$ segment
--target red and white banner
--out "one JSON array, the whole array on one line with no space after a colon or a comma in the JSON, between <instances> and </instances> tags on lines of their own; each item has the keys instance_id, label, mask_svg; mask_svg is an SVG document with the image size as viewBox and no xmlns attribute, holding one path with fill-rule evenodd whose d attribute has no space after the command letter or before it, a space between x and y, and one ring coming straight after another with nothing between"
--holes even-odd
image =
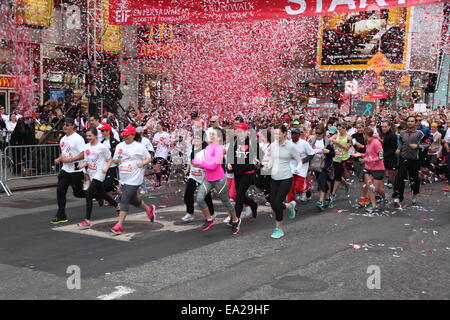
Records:
<instances>
[{"instance_id":1,"label":"red and white banner","mask_svg":"<svg viewBox=\"0 0 450 320\"><path fill-rule=\"evenodd\" d=\"M448 0L269 0L150 0L110 0L110 24L121 25L152 24L175 24L221 22L258 20L292 18L306 16L328 15L335 13L341 13L378 10L382 9L430 4L446 2Z\"/></svg>"}]
</instances>

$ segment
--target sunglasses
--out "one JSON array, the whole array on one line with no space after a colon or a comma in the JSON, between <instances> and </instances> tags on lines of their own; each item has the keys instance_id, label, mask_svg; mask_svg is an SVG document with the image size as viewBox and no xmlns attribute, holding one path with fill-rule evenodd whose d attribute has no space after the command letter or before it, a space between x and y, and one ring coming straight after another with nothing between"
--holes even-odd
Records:
<instances>
[{"instance_id":1,"label":"sunglasses","mask_svg":"<svg viewBox=\"0 0 450 320\"><path fill-rule=\"evenodd\" d=\"M322 135L324 133L322 132L316 132L316 135Z\"/></svg>"}]
</instances>

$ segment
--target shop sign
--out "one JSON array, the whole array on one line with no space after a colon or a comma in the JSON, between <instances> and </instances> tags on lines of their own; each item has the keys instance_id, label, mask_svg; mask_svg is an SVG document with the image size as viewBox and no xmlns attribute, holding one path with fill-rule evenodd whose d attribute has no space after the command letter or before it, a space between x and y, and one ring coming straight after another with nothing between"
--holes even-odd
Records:
<instances>
[{"instance_id":1,"label":"shop sign","mask_svg":"<svg viewBox=\"0 0 450 320\"><path fill-rule=\"evenodd\" d=\"M17 78L13 76L0 76L0 88L6 88L11 89L16 88L16 84Z\"/></svg>"}]
</instances>

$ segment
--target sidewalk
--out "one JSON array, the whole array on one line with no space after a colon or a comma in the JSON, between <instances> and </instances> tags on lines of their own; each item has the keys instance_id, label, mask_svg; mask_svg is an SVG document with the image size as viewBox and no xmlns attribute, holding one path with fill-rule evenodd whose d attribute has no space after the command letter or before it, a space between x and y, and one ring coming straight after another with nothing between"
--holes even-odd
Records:
<instances>
[{"instance_id":1,"label":"sidewalk","mask_svg":"<svg viewBox=\"0 0 450 320\"><path fill-rule=\"evenodd\" d=\"M14 192L28 190L52 187L56 186L57 182L57 176L53 176L49 177L32 178L13 180L7 182L8 187ZM0 193L4 193L4 189L0 188Z\"/></svg>"}]
</instances>

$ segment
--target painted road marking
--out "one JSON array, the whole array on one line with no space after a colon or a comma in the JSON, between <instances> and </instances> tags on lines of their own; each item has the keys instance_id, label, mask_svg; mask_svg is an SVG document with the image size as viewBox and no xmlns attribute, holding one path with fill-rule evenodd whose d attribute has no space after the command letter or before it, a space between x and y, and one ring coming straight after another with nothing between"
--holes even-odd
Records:
<instances>
[{"instance_id":1,"label":"painted road marking","mask_svg":"<svg viewBox=\"0 0 450 320\"><path fill-rule=\"evenodd\" d=\"M117 290L110 294L98 296L97 299L102 300L112 300L120 298L125 295L135 292L136 290L127 287L121 286L116 286L115 289Z\"/></svg>"},{"instance_id":2,"label":"painted road marking","mask_svg":"<svg viewBox=\"0 0 450 320\"><path fill-rule=\"evenodd\" d=\"M70 232L85 235L98 237L121 241L131 241L135 236L144 232L158 232L165 231L180 232L192 230L200 228L201 222L195 223L177 224L172 220L167 220L172 213L172 212L183 213L185 212L185 205L179 205L170 207L158 208L156 210L157 218L154 222L161 224L163 227L157 230L137 232L126 232L120 235L115 235L110 232L98 231L91 228L91 229L80 230L76 223L74 224L54 227L53 230L57 231ZM146 223L150 223L148 217L145 212L136 213L128 215L126 221L130 221ZM103 223L109 223L113 224L117 221L117 217L112 217L106 219L91 221L92 226ZM218 224L221 224L228 215L226 212L216 212L216 219ZM257 209L259 213L265 212L270 213L270 207L261 206ZM216 207L220 205L221 201L213 201ZM202 212L196 212L196 216L201 216Z\"/></svg>"}]
</instances>

